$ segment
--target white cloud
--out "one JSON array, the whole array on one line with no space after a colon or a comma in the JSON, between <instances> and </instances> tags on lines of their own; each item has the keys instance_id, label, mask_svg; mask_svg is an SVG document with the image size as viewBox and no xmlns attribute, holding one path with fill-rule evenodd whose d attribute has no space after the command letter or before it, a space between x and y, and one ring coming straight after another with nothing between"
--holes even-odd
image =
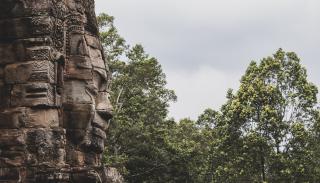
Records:
<instances>
[{"instance_id":1,"label":"white cloud","mask_svg":"<svg viewBox=\"0 0 320 183\"><path fill-rule=\"evenodd\" d=\"M181 70L179 71L173 70L166 72L169 79L168 88L175 88L175 91L178 96L178 102L171 105L170 109L170 117L174 117L178 120L182 118L190 117L192 119L197 119L197 116L201 114L206 108L210 108L219 109L222 104L227 100L225 98L228 88L237 88L239 79L241 75L240 73L230 73L222 72L213 68L206 66L201 66L198 70L190 72Z\"/></svg>"},{"instance_id":2,"label":"white cloud","mask_svg":"<svg viewBox=\"0 0 320 183\"><path fill-rule=\"evenodd\" d=\"M121 34L130 44L141 43L149 54L157 58L164 68L169 83L169 87L176 90L179 102L170 106L171 115L178 118L191 116L193 119L207 107L219 108L225 98L225 93L228 88L237 86L240 77L251 60L257 60L270 55L281 47L287 51L294 51L298 54L309 71L310 79L319 86L320 82L320 63L317 58L320 48L320 12L318 8L320 4L320 0L106 0L96 0L97 12L106 12L116 17L116 24Z\"/></svg>"}]
</instances>

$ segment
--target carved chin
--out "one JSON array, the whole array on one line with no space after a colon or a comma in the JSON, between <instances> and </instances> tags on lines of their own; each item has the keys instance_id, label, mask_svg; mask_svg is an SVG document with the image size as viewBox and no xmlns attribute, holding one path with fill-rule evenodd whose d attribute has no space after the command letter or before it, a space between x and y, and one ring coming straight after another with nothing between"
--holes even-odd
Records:
<instances>
[{"instance_id":1,"label":"carved chin","mask_svg":"<svg viewBox=\"0 0 320 183\"><path fill-rule=\"evenodd\" d=\"M90 150L91 150L99 154L103 153L104 149L104 140L106 140L98 136L94 135L93 134L92 138Z\"/></svg>"},{"instance_id":2,"label":"carved chin","mask_svg":"<svg viewBox=\"0 0 320 183\"><path fill-rule=\"evenodd\" d=\"M94 133L94 130L88 139L83 141L82 145L81 146L85 151L89 152L93 152L99 154L103 153L105 145L104 146L105 138L105 137L103 137ZM104 135L105 136L105 132Z\"/></svg>"}]
</instances>

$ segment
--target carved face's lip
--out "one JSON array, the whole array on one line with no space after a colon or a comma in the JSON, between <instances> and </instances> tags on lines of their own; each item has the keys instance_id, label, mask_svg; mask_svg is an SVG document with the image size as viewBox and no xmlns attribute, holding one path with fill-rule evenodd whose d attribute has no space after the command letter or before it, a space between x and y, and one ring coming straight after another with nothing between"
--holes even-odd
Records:
<instances>
[{"instance_id":1,"label":"carved face's lip","mask_svg":"<svg viewBox=\"0 0 320 183\"><path fill-rule=\"evenodd\" d=\"M108 127L108 120L105 119L106 116L101 116L103 115L107 115L107 118L110 119L111 119L111 115L110 112L106 111L96 110L97 113L94 120L93 120L91 124L92 126L92 134L101 139L104 140L106 139L106 131Z\"/></svg>"},{"instance_id":2,"label":"carved face's lip","mask_svg":"<svg viewBox=\"0 0 320 183\"><path fill-rule=\"evenodd\" d=\"M103 131L106 131L108 127L108 123L100 118L98 118L94 119L91 123L92 127L97 128Z\"/></svg>"}]
</instances>

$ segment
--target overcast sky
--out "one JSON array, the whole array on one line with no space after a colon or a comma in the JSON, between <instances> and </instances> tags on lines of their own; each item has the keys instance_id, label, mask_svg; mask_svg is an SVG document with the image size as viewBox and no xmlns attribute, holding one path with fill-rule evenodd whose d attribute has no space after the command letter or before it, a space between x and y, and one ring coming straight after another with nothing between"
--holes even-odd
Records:
<instances>
[{"instance_id":1,"label":"overcast sky","mask_svg":"<svg viewBox=\"0 0 320 183\"><path fill-rule=\"evenodd\" d=\"M138 43L145 47L146 52L158 59L167 75L168 87L175 90L178 97L178 102L171 105L170 110L170 116L179 119L187 117L194 119L206 108L218 109L225 101L226 92L228 88L238 89L240 79L251 60L259 60L274 53L280 47L287 51L295 51L301 59L303 65L307 68L310 80L318 86L320 85L320 61L319 57L320 49L320 0L314 0L96 0L96 8L98 13L105 12L116 17L115 23L121 35L132 45Z\"/></svg>"}]
</instances>

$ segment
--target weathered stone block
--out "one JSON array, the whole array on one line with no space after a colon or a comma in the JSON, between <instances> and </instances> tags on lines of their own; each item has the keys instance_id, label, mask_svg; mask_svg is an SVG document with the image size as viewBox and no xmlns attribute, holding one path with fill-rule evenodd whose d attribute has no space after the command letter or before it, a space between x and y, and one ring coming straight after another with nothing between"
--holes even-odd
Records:
<instances>
[{"instance_id":1,"label":"weathered stone block","mask_svg":"<svg viewBox=\"0 0 320 183\"><path fill-rule=\"evenodd\" d=\"M64 109L65 111L63 119L64 119L63 127L67 129L79 129L86 130L90 124L90 123L93 119L95 114L95 110L93 105L87 104L78 104L76 105L64 105Z\"/></svg>"},{"instance_id":2,"label":"weathered stone block","mask_svg":"<svg viewBox=\"0 0 320 183\"><path fill-rule=\"evenodd\" d=\"M100 175L98 174L103 175L104 172L103 168L95 168L87 167L85 168L76 168L72 169L72 176L74 181L78 183L96 183L98 182L109 183L109 181L107 181L106 176L98 176ZM120 182L111 182L114 183L122 183ZM115 171L117 170L113 170ZM113 172L115 173L117 172ZM109 180L111 180L110 178Z\"/></svg>"},{"instance_id":3,"label":"weathered stone block","mask_svg":"<svg viewBox=\"0 0 320 183\"><path fill-rule=\"evenodd\" d=\"M0 43L0 64L3 65L8 63L12 63L21 61L25 56L25 49L23 44L19 41L16 41L12 43ZM18 53L20 54L17 54Z\"/></svg>"},{"instance_id":4,"label":"weathered stone block","mask_svg":"<svg viewBox=\"0 0 320 183\"><path fill-rule=\"evenodd\" d=\"M11 87L7 85L5 85L3 79L0 79L0 109L2 108L9 107L10 103L10 97L9 99L11 88Z\"/></svg>"},{"instance_id":5,"label":"weathered stone block","mask_svg":"<svg viewBox=\"0 0 320 183\"><path fill-rule=\"evenodd\" d=\"M92 72L92 66L90 58L85 56L70 56L68 63L67 61L66 77L70 79L90 80L92 80L93 77Z\"/></svg>"},{"instance_id":6,"label":"weathered stone block","mask_svg":"<svg viewBox=\"0 0 320 183\"><path fill-rule=\"evenodd\" d=\"M66 159L67 163L80 167L83 166L85 166L85 153L80 151L74 150L73 151L69 151L71 152L67 154Z\"/></svg>"},{"instance_id":7,"label":"weathered stone block","mask_svg":"<svg viewBox=\"0 0 320 183\"><path fill-rule=\"evenodd\" d=\"M70 48L69 46L70 55L81 56L88 56L89 58L89 48L85 39L85 38L84 34L78 33L72 33L70 36L69 40Z\"/></svg>"},{"instance_id":8,"label":"weathered stone block","mask_svg":"<svg viewBox=\"0 0 320 183\"><path fill-rule=\"evenodd\" d=\"M37 172L37 173L35 176L36 178L34 182L31 183L70 183L74 181L71 181L71 178L70 173L61 171L61 169L47 169L44 171Z\"/></svg>"},{"instance_id":9,"label":"weathered stone block","mask_svg":"<svg viewBox=\"0 0 320 183\"><path fill-rule=\"evenodd\" d=\"M2 129L0 135L0 149L3 149L7 147L12 147L25 146L26 144L25 137L24 133L20 130L6 129Z\"/></svg>"},{"instance_id":10,"label":"weathered stone block","mask_svg":"<svg viewBox=\"0 0 320 183\"><path fill-rule=\"evenodd\" d=\"M6 149L1 152L0 163L0 167L19 167L24 165L26 161L26 149L22 149L14 150Z\"/></svg>"},{"instance_id":11,"label":"weathered stone block","mask_svg":"<svg viewBox=\"0 0 320 183\"><path fill-rule=\"evenodd\" d=\"M25 162L27 154L26 148L26 144L25 135L22 131L16 130L1 130L0 139L0 168L11 167L17 167L22 166Z\"/></svg>"},{"instance_id":12,"label":"weathered stone block","mask_svg":"<svg viewBox=\"0 0 320 183\"><path fill-rule=\"evenodd\" d=\"M38 165L43 165L49 167L54 167L61 166L65 165L65 145L66 141L65 136L65 131L60 129L49 129L39 128L37 129L31 129L27 130L27 149L30 154L28 158L29 163L28 164L33 166Z\"/></svg>"},{"instance_id":13,"label":"weathered stone block","mask_svg":"<svg viewBox=\"0 0 320 183\"><path fill-rule=\"evenodd\" d=\"M24 84L30 82L36 82L55 83L55 67L53 63L49 61L32 61L34 62L30 62L15 64L11 64L5 67L5 79L6 83L11 84Z\"/></svg>"},{"instance_id":14,"label":"weathered stone block","mask_svg":"<svg viewBox=\"0 0 320 183\"><path fill-rule=\"evenodd\" d=\"M56 105L55 96L55 92L54 87L47 83L34 83L30 84L22 84L14 85L11 94L11 106L16 107L24 107L43 106L54 106Z\"/></svg>"},{"instance_id":15,"label":"weathered stone block","mask_svg":"<svg viewBox=\"0 0 320 183\"><path fill-rule=\"evenodd\" d=\"M5 27L5 29L0 29L0 40L21 39L26 38L30 38L39 36L50 35L51 32L54 27L54 24L52 18L47 16L41 16L37 17L29 17L10 19L4 19L0 20L0 27Z\"/></svg>"},{"instance_id":16,"label":"weathered stone block","mask_svg":"<svg viewBox=\"0 0 320 183\"><path fill-rule=\"evenodd\" d=\"M33 47L30 47L26 48L25 58L22 60L27 61L33 61L40 60L38 61L49 60L53 60L53 52L52 47L48 46L37 46Z\"/></svg>"},{"instance_id":17,"label":"weathered stone block","mask_svg":"<svg viewBox=\"0 0 320 183\"><path fill-rule=\"evenodd\" d=\"M48 14L50 8L52 4L51 5L51 0L44 0L40 1L36 0L19 0L21 1L13 0L1 0L4 2L1 2L0 7L1 11L0 12L0 18L13 17L18 17L27 16Z\"/></svg>"},{"instance_id":18,"label":"weathered stone block","mask_svg":"<svg viewBox=\"0 0 320 183\"><path fill-rule=\"evenodd\" d=\"M4 78L4 68L2 67L0 67L0 80L1 82Z\"/></svg>"},{"instance_id":19,"label":"weathered stone block","mask_svg":"<svg viewBox=\"0 0 320 183\"><path fill-rule=\"evenodd\" d=\"M0 43L0 65L2 65L27 61L37 61L52 60L53 56L53 52L51 47L49 46L44 46L51 43L46 43L51 41L44 39L30 39L28 40L23 40L15 41L11 43Z\"/></svg>"},{"instance_id":20,"label":"weathered stone block","mask_svg":"<svg viewBox=\"0 0 320 183\"><path fill-rule=\"evenodd\" d=\"M87 48L89 52L90 58L92 59L91 63L92 62L93 67L95 67L103 69L105 72L106 70L106 65L103 57L103 53L101 47L98 46L100 42L96 38L92 36L86 35L86 37L88 48Z\"/></svg>"},{"instance_id":21,"label":"weathered stone block","mask_svg":"<svg viewBox=\"0 0 320 183\"><path fill-rule=\"evenodd\" d=\"M88 172L83 172L76 174L75 172L73 175L73 180L77 182L78 183L95 183L99 182L99 179L96 172L92 171L86 171Z\"/></svg>"},{"instance_id":22,"label":"weathered stone block","mask_svg":"<svg viewBox=\"0 0 320 183\"><path fill-rule=\"evenodd\" d=\"M0 129L18 129L23 127L24 128L50 128L59 127L59 113L57 109L33 109L22 107L18 108L10 108L0 112Z\"/></svg>"},{"instance_id":23,"label":"weathered stone block","mask_svg":"<svg viewBox=\"0 0 320 183\"><path fill-rule=\"evenodd\" d=\"M52 128L59 127L59 120L60 122L59 111L56 109L29 109L26 114L27 118L25 125L26 128Z\"/></svg>"},{"instance_id":24,"label":"weathered stone block","mask_svg":"<svg viewBox=\"0 0 320 183\"><path fill-rule=\"evenodd\" d=\"M21 177L21 173L19 168L0 168L0 182L7 183L17 183Z\"/></svg>"},{"instance_id":25,"label":"weathered stone block","mask_svg":"<svg viewBox=\"0 0 320 183\"><path fill-rule=\"evenodd\" d=\"M63 103L70 104L93 104L92 97L90 94L90 92L94 92L95 91L91 91L91 89L87 82L79 80L71 80L69 81L65 81L64 86L64 88L63 93L64 91L63 99Z\"/></svg>"},{"instance_id":26,"label":"weathered stone block","mask_svg":"<svg viewBox=\"0 0 320 183\"><path fill-rule=\"evenodd\" d=\"M15 108L13 109L7 109L3 111L0 112L0 129L18 129L23 126L24 126L25 122L27 121L26 108Z\"/></svg>"},{"instance_id":27,"label":"weathered stone block","mask_svg":"<svg viewBox=\"0 0 320 183\"><path fill-rule=\"evenodd\" d=\"M93 47L91 48L97 49L101 51L102 50L102 46L100 41L99 38L88 34L85 34L85 38L88 46Z\"/></svg>"}]
</instances>

